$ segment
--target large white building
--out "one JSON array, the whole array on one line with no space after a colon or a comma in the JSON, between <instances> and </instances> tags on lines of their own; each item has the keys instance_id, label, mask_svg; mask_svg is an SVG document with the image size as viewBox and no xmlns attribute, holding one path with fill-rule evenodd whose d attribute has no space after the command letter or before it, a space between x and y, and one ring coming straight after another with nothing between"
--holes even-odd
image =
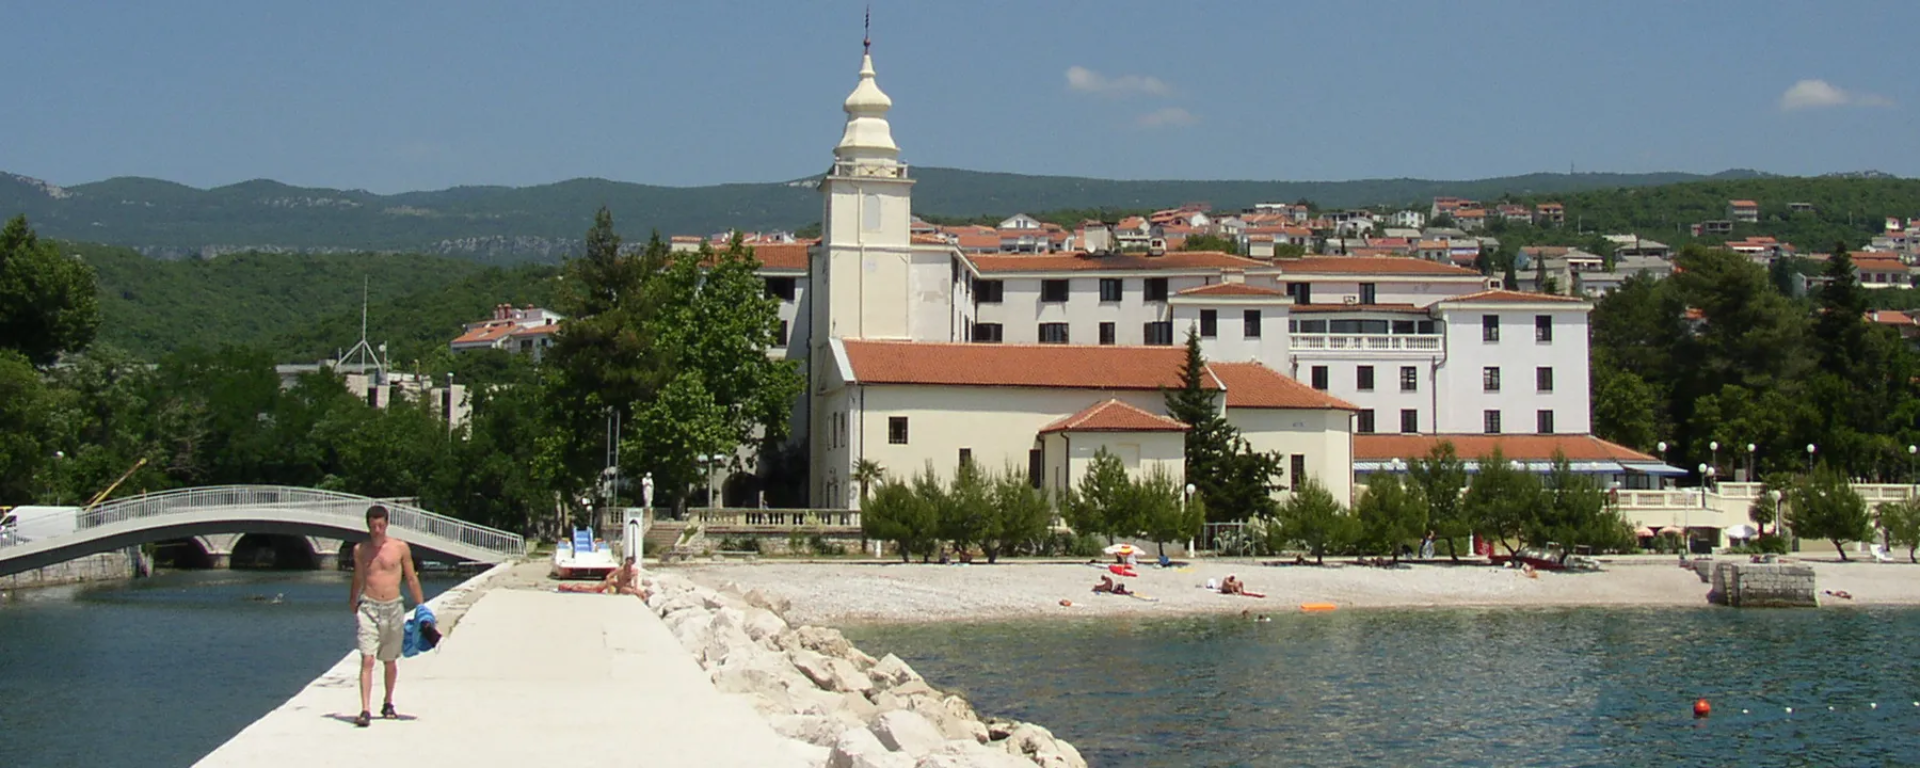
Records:
<instances>
[{"instance_id":1,"label":"large white building","mask_svg":"<svg viewBox=\"0 0 1920 768\"><path fill-rule=\"evenodd\" d=\"M877 462L892 476L908 476L928 466L945 477L962 461L1025 471L1034 484L1054 491L1075 483L1094 452L1105 448L1137 472L1157 467L1181 476L1184 426L1167 418L1163 391L1177 384L1187 332L1196 332L1208 359L1204 386L1221 393L1221 412L1257 449L1282 454L1289 484L1313 476L1347 499L1352 492L1356 434L1419 434L1431 442L1455 436L1533 435L1530 451L1588 446L1588 303L1581 299L1506 291L1476 271L1412 257L1321 257L1272 261L1208 252L975 254L939 236L913 233L912 179L885 118L891 106L867 56L844 107L847 122L824 180L821 239L816 243L757 247L770 293L780 296L783 346L770 353L803 362L808 390L795 414L795 436L807 446L811 504L829 508L858 506L854 469L862 460ZM1371 472L1391 468L1397 443L1378 443L1363 461Z\"/></svg>"}]
</instances>

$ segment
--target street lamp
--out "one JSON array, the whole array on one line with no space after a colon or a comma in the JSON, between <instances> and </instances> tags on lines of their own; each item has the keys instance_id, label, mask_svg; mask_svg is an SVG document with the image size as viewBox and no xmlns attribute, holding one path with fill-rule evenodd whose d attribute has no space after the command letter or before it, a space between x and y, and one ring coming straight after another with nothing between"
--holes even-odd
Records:
<instances>
[{"instance_id":1,"label":"street lamp","mask_svg":"<svg viewBox=\"0 0 1920 768\"><path fill-rule=\"evenodd\" d=\"M1773 503L1773 510L1774 532L1776 537L1780 535L1782 521L1780 508L1783 494L1779 489L1772 489L1767 493Z\"/></svg>"},{"instance_id":2,"label":"street lamp","mask_svg":"<svg viewBox=\"0 0 1920 768\"><path fill-rule=\"evenodd\" d=\"M703 469L703 474L706 481L708 496L708 508L716 510L720 508L714 494L713 469L723 458L717 454L701 454L697 458Z\"/></svg>"},{"instance_id":3,"label":"street lamp","mask_svg":"<svg viewBox=\"0 0 1920 768\"><path fill-rule=\"evenodd\" d=\"M1712 459L1710 466L1717 468L1718 464L1717 456L1717 452L1720 445L1717 441L1710 441L1710 451Z\"/></svg>"},{"instance_id":4,"label":"street lamp","mask_svg":"<svg viewBox=\"0 0 1920 768\"><path fill-rule=\"evenodd\" d=\"M1913 483L1916 454L1920 454L1920 446L1913 445L1909 445L1908 450L1910 458L1910 484Z\"/></svg>"},{"instance_id":5,"label":"street lamp","mask_svg":"<svg viewBox=\"0 0 1920 768\"><path fill-rule=\"evenodd\" d=\"M1814 470L1814 458L1817 448L1815 444L1809 443L1805 448L1808 459L1808 474L1811 475Z\"/></svg>"},{"instance_id":6,"label":"street lamp","mask_svg":"<svg viewBox=\"0 0 1920 768\"><path fill-rule=\"evenodd\" d=\"M1187 483L1184 487L1184 491L1182 511L1184 512L1190 504L1192 495L1198 490L1194 483ZM1190 538L1188 542L1187 551L1187 557L1194 557L1194 541Z\"/></svg>"},{"instance_id":7,"label":"street lamp","mask_svg":"<svg viewBox=\"0 0 1920 768\"><path fill-rule=\"evenodd\" d=\"M1757 482L1755 474L1755 454L1758 447L1753 443L1747 444L1747 450L1749 454L1748 469L1746 478L1747 482Z\"/></svg>"},{"instance_id":8,"label":"street lamp","mask_svg":"<svg viewBox=\"0 0 1920 768\"><path fill-rule=\"evenodd\" d=\"M1664 441L1657 442L1657 448L1659 452L1661 461L1663 464L1670 459L1667 455L1668 443ZM1664 488L1664 478L1661 482Z\"/></svg>"},{"instance_id":9,"label":"street lamp","mask_svg":"<svg viewBox=\"0 0 1920 768\"><path fill-rule=\"evenodd\" d=\"M54 457L56 459L53 469L53 481L55 501L55 506L60 506L63 500L63 488L60 483L60 471L64 456L64 451L56 450Z\"/></svg>"}]
</instances>

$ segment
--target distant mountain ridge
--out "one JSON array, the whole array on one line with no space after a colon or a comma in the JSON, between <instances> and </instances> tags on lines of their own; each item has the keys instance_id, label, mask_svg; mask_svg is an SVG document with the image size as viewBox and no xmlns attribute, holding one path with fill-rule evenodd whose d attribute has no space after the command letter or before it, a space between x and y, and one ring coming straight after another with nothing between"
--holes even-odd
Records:
<instances>
[{"instance_id":1,"label":"distant mountain ridge","mask_svg":"<svg viewBox=\"0 0 1920 768\"><path fill-rule=\"evenodd\" d=\"M123 177L65 187L24 176L0 172L0 215L25 214L40 233L55 238L127 246L154 257L208 256L244 251L321 253L375 251L441 254L493 263L550 262L576 250L597 209L606 204L624 235L637 240L655 228L664 234L701 234L729 230L794 229L819 222L818 176L778 182L669 187L587 178L529 187L473 186L385 195L365 191L294 187L264 178L205 190L159 179ZM1545 173L1464 181L1385 179L1334 182L1125 180L1029 175L921 167L913 169L915 212L943 216L998 215L1068 209L1159 208L1200 200L1231 211L1259 202L1309 199L1322 206L1422 205L1433 196L1449 195L1489 200L1505 195L1533 196L1700 181L1766 178L1770 175L1745 169L1706 175L1682 173Z\"/></svg>"}]
</instances>

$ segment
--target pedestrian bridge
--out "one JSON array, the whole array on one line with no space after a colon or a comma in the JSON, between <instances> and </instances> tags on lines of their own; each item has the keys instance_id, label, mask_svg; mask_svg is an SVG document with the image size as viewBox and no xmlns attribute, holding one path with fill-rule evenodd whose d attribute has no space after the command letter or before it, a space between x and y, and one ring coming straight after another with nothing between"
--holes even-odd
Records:
<instances>
[{"instance_id":1,"label":"pedestrian bridge","mask_svg":"<svg viewBox=\"0 0 1920 768\"><path fill-rule=\"evenodd\" d=\"M223 534L274 534L354 540L366 539L365 511L376 502L390 510L390 531L428 559L496 563L525 554L525 542L521 536L430 512L408 504L310 488L247 485L180 489L119 499L75 513L71 530L0 546L0 576L10 575L93 554L159 541Z\"/></svg>"}]
</instances>

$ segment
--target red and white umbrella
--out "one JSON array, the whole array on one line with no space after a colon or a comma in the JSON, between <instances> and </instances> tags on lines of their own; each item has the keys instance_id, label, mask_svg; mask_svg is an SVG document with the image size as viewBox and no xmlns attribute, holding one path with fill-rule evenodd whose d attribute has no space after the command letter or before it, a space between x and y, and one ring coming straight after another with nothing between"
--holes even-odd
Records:
<instances>
[{"instance_id":1,"label":"red and white umbrella","mask_svg":"<svg viewBox=\"0 0 1920 768\"><path fill-rule=\"evenodd\" d=\"M1111 555L1119 555L1123 556L1132 555L1137 556L1145 552L1131 543L1118 543L1105 548L1104 553Z\"/></svg>"}]
</instances>

